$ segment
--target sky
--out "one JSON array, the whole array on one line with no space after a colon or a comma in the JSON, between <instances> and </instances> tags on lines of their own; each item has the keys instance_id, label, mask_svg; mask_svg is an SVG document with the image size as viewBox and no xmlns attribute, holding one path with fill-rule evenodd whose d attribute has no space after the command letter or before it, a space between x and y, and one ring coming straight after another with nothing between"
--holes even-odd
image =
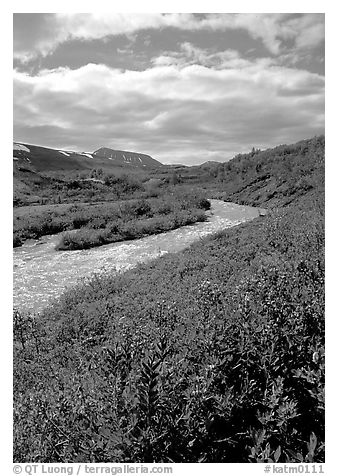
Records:
<instances>
[{"instance_id":1,"label":"sky","mask_svg":"<svg viewBox=\"0 0 338 476\"><path fill-rule=\"evenodd\" d=\"M240 153L250 151L253 147L263 149L324 134L324 14L317 13L294 14L265 14L149 13L145 14L89 13L17 13L13 15L14 109L14 141L55 148L92 152L100 147L108 147L148 154L163 163L199 164L211 160L223 162Z\"/></svg>"}]
</instances>

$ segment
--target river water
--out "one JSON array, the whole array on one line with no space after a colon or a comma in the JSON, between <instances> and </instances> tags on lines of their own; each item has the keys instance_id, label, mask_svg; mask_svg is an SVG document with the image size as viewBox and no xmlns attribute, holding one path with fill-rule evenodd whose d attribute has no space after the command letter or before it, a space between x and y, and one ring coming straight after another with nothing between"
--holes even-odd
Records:
<instances>
[{"instance_id":1,"label":"river water","mask_svg":"<svg viewBox=\"0 0 338 476\"><path fill-rule=\"evenodd\" d=\"M45 236L38 240L28 240L20 247L14 249L14 279L13 302L14 307L20 310L39 312L67 288L75 285L85 278L94 273L123 270L170 252L176 252L182 250L201 238L205 236L255 218L260 215L260 209L217 200L211 200L211 209L208 213L208 221L186 226L164 233L145 237L137 240L115 243L87 250L65 251L55 251L55 246L60 238L60 234Z\"/></svg>"}]
</instances>

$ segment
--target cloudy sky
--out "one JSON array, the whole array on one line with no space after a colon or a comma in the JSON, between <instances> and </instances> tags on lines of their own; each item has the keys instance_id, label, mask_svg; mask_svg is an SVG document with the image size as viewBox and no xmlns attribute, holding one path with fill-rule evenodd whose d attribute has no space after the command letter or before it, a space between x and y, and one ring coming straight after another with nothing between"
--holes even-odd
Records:
<instances>
[{"instance_id":1,"label":"cloudy sky","mask_svg":"<svg viewBox=\"0 0 338 476\"><path fill-rule=\"evenodd\" d=\"M115 14L54 14L16 13L14 17L14 140L38 145L91 152L102 146L147 153L164 163L198 164L208 160L226 161L239 152L245 152L254 147L264 148L312 137L324 133L324 14Z\"/></svg>"}]
</instances>

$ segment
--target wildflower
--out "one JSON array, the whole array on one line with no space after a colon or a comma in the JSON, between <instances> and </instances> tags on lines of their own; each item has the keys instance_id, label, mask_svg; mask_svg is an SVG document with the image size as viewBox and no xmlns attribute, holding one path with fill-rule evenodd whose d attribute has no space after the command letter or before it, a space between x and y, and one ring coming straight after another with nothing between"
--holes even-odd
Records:
<instances>
[{"instance_id":1,"label":"wildflower","mask_svg":"<svg viewBox=\"0 0 338 476\"><path fill-rule=\"evenodd\" d=\"M211 370L211 372L214 368L215 370L216 365L215 364L211 364L206 367L207 370Z\"/></svg>"}]
</instances>

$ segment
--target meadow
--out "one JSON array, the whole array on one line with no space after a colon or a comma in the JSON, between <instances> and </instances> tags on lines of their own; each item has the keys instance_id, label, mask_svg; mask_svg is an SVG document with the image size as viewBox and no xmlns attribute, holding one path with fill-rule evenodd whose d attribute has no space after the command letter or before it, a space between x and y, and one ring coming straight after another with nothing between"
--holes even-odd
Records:
<instances>
[{"instance_id":1,"label":"meadow","mask_svg":"<svg viewBox=\"0 0 338 476\"><path fill-rule=\"evenodd\" d=\"M316 138L292 149L285 157L291 165L290 180L283 183L275 178L262 180L260 189L252 184L253 178L262 173L253 155L244 175L239 168L235 179L211 179L213 192L237 197L237 201L270 206L269 214L202 240L183 252L165 256L118 275L93 276L80 286L65 293L38 316L14 312L14 462L29 462L323 462L325 458L324 371L325 308L324 289L324 140ZM283 172L289 166L284 159L274 160L274 152L256 157L267 169L269 162ZM301 169L307 165L306 186L301 181Z\"/></svg>"}]
</instances>

